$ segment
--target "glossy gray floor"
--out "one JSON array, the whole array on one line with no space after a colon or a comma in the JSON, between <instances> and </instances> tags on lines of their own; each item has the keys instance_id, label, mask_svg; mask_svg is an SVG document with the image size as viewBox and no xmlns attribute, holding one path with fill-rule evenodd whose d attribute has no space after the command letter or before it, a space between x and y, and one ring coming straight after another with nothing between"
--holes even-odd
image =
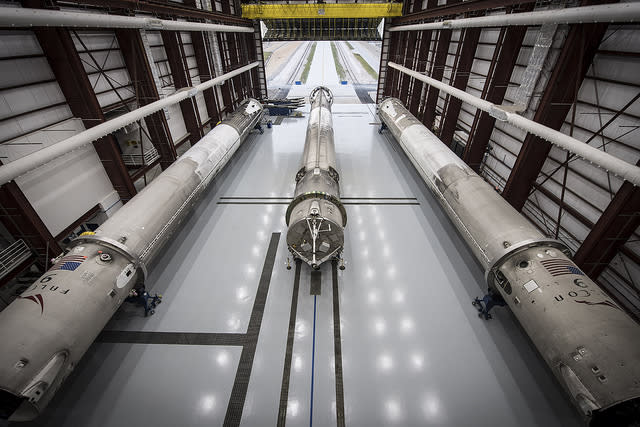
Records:
<instances>
[{"instance_id":1,"label":"glossy gray floor","mask_svg":"<svg viewBox=\"0 0 640 427\"><path fill-rule=\"evenodd\" d=\"M302 266L294 325L289 382L284 395L282 388L295 270L286 270L284 209L293 191L304 139L307 118L289 119L260 135L252 135L223 172L151 272L148 286L165 296L155 315L145 319L137 308L124 305L83 360L36 426L198 426L227 425L276 426L279 412L288 426L337 425L336 385L331 264L323 265L320 296L310 295L310 272ZM335 104L333 109L338 163L349 218L346 230L346 270L338 273L339 311L342 349L344 422L347 426L418 425L451 426L579 426L573 409L509 311L497 309L492 321L480 320L470 302L484 290L482 271L389 135L378 135L373 106Z\"/></svg>"}]
</instances>

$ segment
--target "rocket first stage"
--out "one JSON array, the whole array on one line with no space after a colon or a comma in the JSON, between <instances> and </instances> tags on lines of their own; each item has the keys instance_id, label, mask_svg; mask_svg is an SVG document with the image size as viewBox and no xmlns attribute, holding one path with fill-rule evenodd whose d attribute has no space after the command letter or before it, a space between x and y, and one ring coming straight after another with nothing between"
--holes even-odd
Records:
<instances>
[{"instance_id":1,"label":"rocket first stage","mask_svg":"<svg viewBox=\"0 0 640 427\"><path fill-rule=\"evenodd\" d=\"M45 407L134 286L145 279L146 268L188 215L208 184L225 165L262 117L262 105L254 99L245 101L231 114L97 229L95 233L81 236L71 242L70 248L51 268L0 314L0 417L12 421L24 421L36 418Z\"/></svg>"},{"instance_id":2,"label":"rocket first stage","mask_svg":"<svg viewBox=\"0 0 640 427\"><path fill-rule=\"evenodd\" d=\"M339 183L339 175L336 169L334 137L331 112L333 96L329 89L320 86L315 88L309 95L311 106L301 167L295 176L296 184L294 198L286 212L286 222L288 226L287 245L294 258L301 259L316 270L324 262L332 258L340 258L344 243L344 229L347 219L345 208L340 200Z\"/></svg>"},{"instance_id":3,"label":"rocket first stage","mask_svg":"<svg viewBox=\"0 0 640 427\"><path fill-rule=\"evenodd\" d=\"M515 315L554 374L591 427L608 426L621 427L635 425L640 415L640 326L570 260L568 249L559 241L548 239L407 110L397 98L387 98L378 105L378 113L381 120L390 131L462 236L484 269L489 288L500 294Z\"/></svg>"}]
</instances>

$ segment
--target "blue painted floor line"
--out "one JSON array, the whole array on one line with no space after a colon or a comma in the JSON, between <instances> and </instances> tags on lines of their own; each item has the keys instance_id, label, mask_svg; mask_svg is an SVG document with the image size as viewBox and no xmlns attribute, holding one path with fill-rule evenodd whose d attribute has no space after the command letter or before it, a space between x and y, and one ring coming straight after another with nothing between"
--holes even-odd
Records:
<instances>
[{"instance_id":1,"label":"blue painted floor line","mask_svg":"<svg viewBox=\"0 0 640 427\"><path fill-rule=\"evenodd\" d=\"M313 404L314 388L315 354L315 349L316 327L316 302L318 296L314 295L314 304L313 327L313 333L312 338L313 336L312 347L312 358L311 381L310 406L310 427L312 427L313 413Z\"/></svg>"}]
</instances>

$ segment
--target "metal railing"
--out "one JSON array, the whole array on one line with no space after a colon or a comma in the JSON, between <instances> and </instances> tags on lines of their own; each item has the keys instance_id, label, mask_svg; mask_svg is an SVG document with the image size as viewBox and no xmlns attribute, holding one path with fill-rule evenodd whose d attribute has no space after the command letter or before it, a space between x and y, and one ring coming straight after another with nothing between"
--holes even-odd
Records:
<instances>
[{"instance_id":1,"label":"metal railing","mask_svg":"<svg viewBox=\"0 0 640 427\"><path fill-rule=\"evenodd\" d=\"M145 150L143 154L139 152L135 153L122 153L123 162L127 165L136 166L149 165L159 158L160 156L156 148L152 147L151 149Z\"/></svg>"},{"instance_id":2,"label":"metal railing","mask_svg":"<svg viewBox=\"0 0 640 427\"><path fill-rule=\"evenodd\" d=\"M15 267L29 258L32 254L30 249L22 239L21 239L14 242L9 246L0 252L0 279L12 271Z\"/></svg>"}]
</instances>

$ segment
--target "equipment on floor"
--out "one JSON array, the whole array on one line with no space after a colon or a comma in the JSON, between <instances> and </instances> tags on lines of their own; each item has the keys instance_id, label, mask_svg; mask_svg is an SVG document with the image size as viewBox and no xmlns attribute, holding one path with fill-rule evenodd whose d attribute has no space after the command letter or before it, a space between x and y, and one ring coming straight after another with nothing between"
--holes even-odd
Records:
<instances>
[{"instance_id":1,"label":"equipment on floor","mask_svg":"<svg viewBox=\"0 0 640 427\"><path fill-rule=\"evenodd\" d=\"M145 313L145 317L155 314L155 309L162 301L162 295L157 293L152 296L146 291L144 285L137 289L132 289L129 294L125 301L135 304L144 308Z\"/></svg>"}]
</instances>

